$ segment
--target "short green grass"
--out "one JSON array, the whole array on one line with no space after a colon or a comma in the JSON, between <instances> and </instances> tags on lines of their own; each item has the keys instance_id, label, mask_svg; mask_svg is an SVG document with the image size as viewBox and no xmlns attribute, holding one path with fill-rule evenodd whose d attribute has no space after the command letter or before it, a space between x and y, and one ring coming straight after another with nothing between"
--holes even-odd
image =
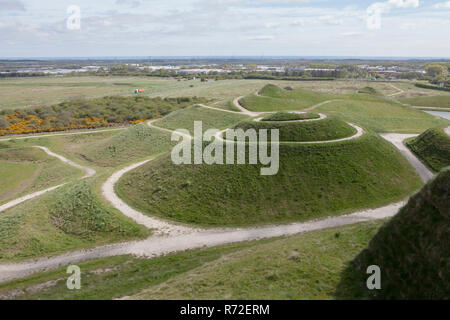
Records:
<instances>
[{"instance_id":1,"label":"short green grass","mask_svg":"<svg viewBox=\"0 0 450 320\"><path fill-rule=\"evenodd\" d=\"M53 157L49 156L42 150L36 148L26 147L8 147L5 145L0 145L0 203L3 203L23 195L66 182L82 175L82 171L68 165Z\"/></svg>"},{"instance_id":2,"label":"short green grass","mask_svg":"<svg viewBox=\"0 0 450 320\"><path fill-rule=\"evenodd\" d=\"M341 117L345 120L379 132L414 133L421 133L429 128L447 124L450 125L450 121L442 118L435 117L424 112L390 101L375 96L358 94L360 95L351 95L345 96L346 101L334 101L316 108L314 112L320 112L331 115L336 115Z\"/></svg>"},{"instance_id":3,"label":"short green grass","mask_svg":"<svg viewBox=\"0 0 450 320\"><path fill-rule=\"evenodd\" d=\"M259 95L251 94L240 99L239 102L242 106L251 111L261 111L265 112L268 111L291 110L301 110L315 105L321 102L335 98L335 96L323 93L311 91L303 89L295 89L292 91L285 90L272 85L266 85L259 93Z\"/></svg>"},{"instance_id":4,"label":"short green grass","mask_svg":"<svg viewBox=\"0 0 450 320\"><path fill-rule=\"evenodd\" d=\"M358 89L358 93L374 95L380 95L377 90L372 87L365 87L363 88L359 90Z\"/></svg>"},{"instance_id":5,"label":"short green grass","mask_svg":"<svg viewBox=\"0 0 450 320\"><path fill-rule=\"evenodd\" d=\"M430 168L434 171L437 172L445 167L450 166L450 136L445 133L443 127L436 128L433 128L426 131L416 138L408 141L406 144L414 154L415 154Z\"/></svg>"},{"instance_id":6,"label":"short green grass","mask_svg":"<svg viewBox=\"0 0 450 320\"><path fill-rule=\"evenodd\" d=\"M82 270L81 290L68 290L66 286L67 274L65 268L36 274L24 278L0 285L0 299L111 299L129 296L140 299L317 299L333 299L336 286L346 265L360 250L366 246L383 222L377 221L297 235L285 238L240 243L212 248L187 251L150 259L122 256L93 260L78 264Z\"/></svg>"},{"instance_id":7,"label":"short green grass","mask_svg":"<svg viewBox=\"0 0 450 320\"><path fill-rule=\"evenodd\" d=\"M205 108L198 106L193 106L191 107L173 112L162 119L155 122L155 126L172 130L183 129L189 130L190 134L194 135L194 121L202 121L203 131L210 129L223 129L231 127L238 122L248 118L248 116L226 112Z\"/></svg>"},{"instance_id":8,"label":"short green grass","mask_svg":"<svg viewBox=\"0 0 450 320\"><path fill-rule=\"evenodd\" d=\"M336 215L363 208L375 207L399 200L421 187L421 181L414 170L400 153L390 144L371 132L358 139L337 143L314 145L280 145L280 170L275 176L260 176L261 165L174 165L170 159L170 155L163 156L125 175L116 186L116 191L123 200L145 213L182 222L210 226L236 226L301 221L331 215Z\"/></svg>"},{"instance_id":9,"label":"short green grass","mask_svg":"<svg viewBox=\"0 0 450 320\"><path fill-rule=\"evenodd\" d=\"M400 99L401 102L414 106L418 106L432 108L445 108L450 109L450 95L438 95L436 96L426 96L410 98Z\"/></svg>"},{"instance_id":10,"label":"short green grass","mask_svg":"<svg viewBox=\"0 0 450 320\"><path fill-rule=\"evenodd\" d=\"M149 157L169 151L175 143L171 141L170 133L150 127L145 123L143 123L129 128L123 131L118 134L91 144L77 151L77 154L87 161L99 166L112 167L125 164L143 158Z\"/></svg>"},{"instance_id":11,"label":"short green grass","mask_svg":"<svg viewBox=\"0 0 450 320\"><path fill-rule=\"evenodd\" d=\"M211 105L213 106L213 107L225 110L231 111L240 112L240 109L236 107L233 103L233 100L226 100L216 104Z\"/></svg>"},{"instance_id":12,"label":"short green grass","mask_svg":"<svg viewBox=\"0 0 450 320\"><path fill-rule=\"evenodd\" d=\"M52 192L35 199L26 202L0 213L0 262L23 260L48 255L54 255L76 249L93 247L98 245L130 239L141 238L149 235L149 231L145 228L136 224L116 211L105 207L100 199L92 190L92 181L85 180L70 183Z\"/></svg>"},{"instance_id":13,"label":"short green grass","mask_svg":"<svg viewBox=\"0 0 450 320\"><path fill-rule=\"evenodd\" d=\"M275 113L270 114L267 116L260 120L263 121L292 121L299 120L316 119L320 118L320 115L313 113L299 113L281 112L277 112Z\"/></svg>"},{"instance_id":14,"label":"short green grass","mask_svg":"<svg viewBox=\"0 0 450 320\"><path fill-rule=\"evenodd\" d=\"M332 117L327 118L319 121L304 122L262 121L257 122L253 121L247 121L241 122L235 126L235 129L242 129L245 131L249 129L254 129L258 132L262 129L279 129L279 141L295 142L318 141L334 140L351 136L355 134L356 130L340 119Z\"/></svg>"}]
</instances>

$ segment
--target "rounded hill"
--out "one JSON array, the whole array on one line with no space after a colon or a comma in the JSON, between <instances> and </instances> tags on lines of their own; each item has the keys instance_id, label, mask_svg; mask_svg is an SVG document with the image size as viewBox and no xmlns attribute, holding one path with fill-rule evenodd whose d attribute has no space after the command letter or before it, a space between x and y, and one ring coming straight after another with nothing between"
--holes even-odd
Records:
<instances>
[{"instance_id":1,"label":"rounded hill","mask_svg":"<svg viewBox=\"0 0 450 320\"><path fill-rule=\"evenodd\" d=\"M245 131L249 129L255 129L257 132L262 129L278 129L280 141L285 142L305 142L320 141L335 140L352 136L356 133L356 129L352 127L345 122L337 118L333 117L317 121L300 122L272 121L245 121L241 122L234 127L234 129L242 129Z\"/></svg>"},{"instance_id":2,"label":"rounded hill","mask_svg":"<svg viewBox=\"0 0 450 320\"><path fill-rule=\"evenodd\" d=\"M448 131L450 131L450 127L446 128L441 127L437 128L433 128L426 131L416 138L407 142L407 146L429 167L434 171L438 171L447 166L450 166L450 137Z\"/></svg>"},{"instance_id":3,"label":"rounded hill","mask_svg":"<svg viewBox=\"0 0 450 320\"><path fill-rule=\"evenodd\" d=\"M260 171L263 165L205 165L175 165L168 154L125 174L116 186L116 190L122 199L144 213L181 222L213 226L235 226L297 221L302 221L329 215L336 215L362 208L376 206L401 199L420 187L421 182L414 170L399 152L390 144L378 136L369 132L360 138L343 142L311 145L295 144L281 144L279 150L279 172L272 176L261 176Z\"/></svg>"},{"instance_id":4,"label":"rounded hill","mask_svg":"<svg viewBox=\"0 0 450 320\"><path fill-rule=\"evenodd\" d=\"M435 179L431 181L418 193L412 197L404 208L384 226L379 231L372 239L367 249L363 250L352 262L347 270L349 277L340 284L341 289L350 286L355 286L355 298L396 299L450 299L450 249L449 245L450 239L450 170L444 170ZM381 273L381 289L369 291L365 286L367 277L366 268L372 265L380 266Z\"/></svg>"}]
</instances>

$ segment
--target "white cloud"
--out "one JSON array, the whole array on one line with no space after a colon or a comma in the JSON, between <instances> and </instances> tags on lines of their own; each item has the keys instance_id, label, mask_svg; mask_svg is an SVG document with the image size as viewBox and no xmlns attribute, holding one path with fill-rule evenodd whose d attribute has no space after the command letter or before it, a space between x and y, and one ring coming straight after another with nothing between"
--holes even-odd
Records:
<instances>
[{"instance_id":1,"label":"white cloud","mask_svg":"<svg viewBox=\"0 0 450 320\"><path fill-rule=\"evenodd\" d=\"M343 20L330 15L325 15L327 16L323 16L319 17L319 20L326 23L326 24L331 25L341 25L343 24Z\"/></svg>"},{"instance_id":2,"label":"white cloud","mask_svg":"<svg viewBox=\"0 0 450 320\"><path fill-rule=\"evenodd\" d=\"M438 3L433 6L433 8L440 9L450 9L450 1L448 1L444 2Z\"/></svg>"},{"instance_id":3,"label":"white cloud","mask_svg":"<svg viewBox=\"0 0 450 320\"><path fill-rule=\"evenodd\" d=\"M360 32L359 32L347 32L339 34L344 37L351 37L360 36L364 34Z\"/></svg>"},{"instance_id":4,"label":"white cloud","mask_svg":"<svg viewBox=\"0 0 450 320\"><path fill-rule=\"evenodd\" d=\"M275 37L271 35L260 35L256 36L246 37L245 40L256 41L269 41L274 39Z\"/></svg>"},{"instance_id":5,"label":"white cloud","mask_svg":"<svg viewBox=\"0 0 450 320\"><path fill-rule=\"evenodd\" d=\"M368 29L375 30L381 28L381 15L387 13L392 9L397 8L416 8L420 5L419 0L390 0L383 2L376 2L372 4L367 8L366 13L366 24Z\"/></svg>"},{"instance_id":6,"label":"white cloud","mask_svg":"<svg viewBox=\"0 0 450 320\"><path fill-rule=\"evenodd\" d=\"M304 26L305 24L305 23L304 19L297 19L291 22L293 23L290 24L297 26Z\"/></svg>"}]
</instances>

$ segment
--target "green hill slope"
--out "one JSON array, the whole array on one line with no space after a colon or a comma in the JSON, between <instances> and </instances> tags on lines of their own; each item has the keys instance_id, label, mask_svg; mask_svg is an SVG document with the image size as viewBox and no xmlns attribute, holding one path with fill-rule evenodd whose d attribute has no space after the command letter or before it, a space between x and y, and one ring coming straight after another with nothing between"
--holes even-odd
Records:
<instances>
[{"instance_id":1,"label":"green hill slope","mask_svg":"<svg viewBox=\"0 0 450 320\"><path fill-rule=\"evenodd\" d=\"M310 107L321 102L328 100L333 99L333 95L302 89L295 89L291 91L285 90L273 85L267 85L259 91L259 95L252 94L240 99L240 104L250 111L266 111L289 110L299 110Z\"/></svg>"},{"instance_id":2,"label":"green hill slope","mask_svg":"<svg viewBox=\"0 0 450 320\"><path fill-rule=\"evenodd\" d=\"M202 121L203 130L205 131L209 129L221 129L230 128L238 122L248 118L248 116L234 113L219 111L198 106L194 106L173 112L162 119L155 122L154 125L163 128L173 130L182 129L186 129L190 131L191 135L193 135L194 125L194 121Z\"/></svg>"},{"instance_id":3,"label":"green hill slope","mask_svg":"<svg viewBox=\"0 0 450 320\"><path fill-rule=\"evenodd\" d=\"M170 138L170 133L149 127L145 122L123 131L118 134L91 144L78 151L77 149L77 154L83 159L101 166L116 166L139 159L166 152L175 144Z\"/></svg>"},{"instance_id":4,"label":"green hill slope","mask_svg":"<svg viewBox=\"0 0 450 320\"><path fill-rule=\"evenodd\" d=\"M416 138L407 142L407 146L429 167L435 171L438 171L447 166L450 166L450 136L445 133L442 127L438 128L433 128L426 131Z\"/></svg>"},{"instance_id":5,"label":"green hill slope","mask_svg":"<svg viewBox=\"0 0 450 320\"><path fill-rule=\"evenodd\" d=\"M450 110L450 95L439 95L437 96L429 96L417 97L400 99L401 102L415 106L420 106L434 108L449 108Z\"/></svg>"},{"instance_id":6,"label":"green hill slope","mask_svg":"<svg viewBox=\"0 0 450 320\"><path fill-rule=\"evenodd\" d=\"M417 194L411 198L406 206L373 237L367 249L363 250L352 262L347 273L354 276L341 283L340 288L344 289L353 286L355 290L355 297L360 298L391 299L450 299L450 235L450 170L445 170L429 183ZM368 291L365 285L367 277L366 270L369 265L379 265L381 272L381 290Z\"/></svg>"},{"instance_id":7,"label":"green hill slope","mask_svg":"<svg viewBox=\"0 0 450 320\"><path fill-rule=\"evenodd\" d=\"M277 113L270 114L262 119L260 120L263 121L291 121L300 120L313 119L317 119L321 117L317 114L313 113L299 113L279 112L275 112Z\"/></svg>"},{"instance_id":8,"label":"green hill slope","mask_svg":"<svg viewBox=\"0 0 450 320\"><path fill-rule=\"evenodd\" d=\"M72 178L79 177L83 174L81 170L72 167L55 158L48 155L40 149L28 147L18 147L11 143L9 144L0 144L0 204L29 193L37 191L66 182Z\"/></svg>"},{"instance_id":9,"label":"green hill slope","mask_svg":"<svg viewBox=\"0 0 450 320\"><path fill-rule=\"evenodd\" d=\"M346 137L350 137L356 133L356 130L340 119L330 117L322 120L307 122L272 122L262 121L258 122L252 121L247 121L241 122L235 126L235 129L243 129L244 131L252 128L256 130L267 129L278 129L280 141L297 142L334 140Z\"/></svg>"},{"instance_id":10,"label":"green hill slope","mask_svg":"<svg viewBox=\"0 0 450 320\"><path fill-rule=\"evenodd\" d=\"M91 247L108 243L147 236L150 232L144 227L136 224L131 220L115 210L106 209L99 197L92 192L93 181L84 180L68 184L52 192L32 200L23 203L0 214L0 263L13 260L21 260L50 255L54 255L73 250Z\"/></svg>"},{"instance_id":11,"label":"green hill slope","mask_svg":"<svg viewBox=\"0 0 450 320\"><path fill-rule=\"evenodd\" d=\"M280 168L278 174L273 176L260 176L260 165L173 165L169 155L157 159L127 174L121 179L116 187L120 197L130 204L146 213L178 221L203 225L248 225L295 221L301 221L328 215L335 215L361 208L376 206L398 200L418 189L421 183L417 175L401 154L390 144L374 134L368 133L361 138L344 142L319 145L280 145Z\"/></svg>"}]
</instances>

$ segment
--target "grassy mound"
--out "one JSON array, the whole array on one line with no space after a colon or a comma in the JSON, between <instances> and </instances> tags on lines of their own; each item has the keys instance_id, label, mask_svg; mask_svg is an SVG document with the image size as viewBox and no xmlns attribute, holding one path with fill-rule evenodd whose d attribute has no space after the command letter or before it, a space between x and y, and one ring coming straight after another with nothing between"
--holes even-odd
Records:
<instances>
[{"instance_id":1,"label":"grassy mound","mask_svg":"<svg viewBox=\"0 0 450 320\"><path fill-rule=\"evenodd\" d=\"M229 226L263 224L306 220L323 216L340 214L362 208L377 206L398 200L421 187L421 182L414 170L399 152L390 144L374 134L368 133L359 139L336 143L317 145L280 145L280 168L278 174L271 176L260 176L260 165L173 165L169 155L161 157L125 175L116 186L116 190L122 199L145 213L184 222L202 225L225 225Z\"/></svg>"},{"instance_id":2,"label":"grassy mound","mask_svg":"<svg viewBox=\"0 0 450 320\"><path fill-rule=\"evenodd\" d=\"M408 203L391 221L381 228L371 241L367 249L361 252L352 262L347 272L355 277L351 282L359 284L359 297L364 298L387 299L450 299L450 245L450 170L445 170L429 183L417 194L410 199ZM364 288L367 277L366 270L369 265L379 265L381 272L381 290L370 291ZM349 284L344 282L341 286L345 287Z\"/></svg>"},{"instance_id":3,"label":"grassy mound","mask_svg":"<svg viewBox=\"0 0 450 320\"><path fill-rule=\"evenodd\" d=\"M320 112L329 115L336 115L349 122L354 123L373 130L377 132L415 133L421 133L430 128L446 124L450 126L450 121L445 119L439 118L426 113L385 99L381 97L370 95L353 94L342 96L343 101L335 101L318 107L314 112Z\"/></svg>"},{"instance_id":4,"label":"grassy mound","mask_svg":"<svg viewBox=\"0 0 450 320\"><path fill-rule=\"evenodd\" d=\"M182 129L186 129L190 131L191 135L193 135L194 127L194 121L202 121L203 129L205 131L209 129L221 129L230 128L238 122L248 118L248 116L205 108L198 106L194 106L185 109L176 111L163 118L154 123L155 126L172 130Z\"/></svg>"},{"instance_id":5,"label":"grassy mound","mask_svg":"<svg viewBox=\"0 0 450 320\"><path fill-rule=\"evenodd\" d=\"M407 142L407 146L430 168L435 171L439 171L443 168L450 165L450 137L444 131L442 127L438 128L433 128L426 131L416 138Z\"/></svg>"},{"instance_id":6,"label":"grassy mound","mask_svg":"<svg viewBox=\"0 0 450 320\"><path fill-rule=\"evenodd\" d=\"M136 224L119 213L105 208L98 197L92 191L92 182L86 181L79 181L62 187L53 192L19 205L0 214L0 262L27 259L49 255L53 255L72 250L146 236L148 232L145 228Z\"/></svg>"},{"instance_id":7,"label":"grassy mound","mask_svg":"<svg viewBox=\"0 0 450 320\"><path fill-rule=\"evenodd\" d=\"M313 113L296 113L282 112L278 112L269 115L263 118L261 121L293 121L298 120L317 119L321 117L317 114Z\"/></svg>"},{"instance_id":8,"label":"grassy mound","mask_svg":"<svg viewBox=\"0 0 450 320\"><path fill-rule=\"evenodd\" d=\"M299 110L307 108L327 100L333 99L334 96L327 94L303 89L285 90L273 85L267 85L262 89L260 91L258 96L253 94L246 96L239 101L242 106L251 111L266 111L289 110Z\"/></svg>"},{"instance_id":9,"label":"grassy mound","mask_svg":"<svg viewBox=\"0 0 450 320\"><path fill-rule=\"evenodd\" d=\"M71 178L81 176L82 171L68 165L53 157L49 156L43 151L37 148L23 147L17 147L12 144L1 144L0 149L0 204L26 194L41 190L52 186L66 182Z\"/></svg>"},{"instance_id":10,"label":"grassy mound","mask_svg":"<svg viewBox=\"0 0 450 320\"><path fill-rule=\"evenodd\" d=\"M149 127L145 122L125 130L118 134L89 145L81 150L78 150L78 154L84 159L97 165L102 166L116 166L142 158L147 157L169 151L174 144L171 140L170 133Z\"/></svg>"},{"instance_id":11,"label":"grassy mound","mask_svg":"<svg viewBox=\"0 0 450 320\"><path fill-rule=\"evenodd\" d=\"M401 102L415 106L419 106L433 108L449 108L450 110L450 95L439 95L437 96L426 96L410 98L400 99Z\"/></svg>"},{"instance_id":12,"label":"grassy mound","mask_svg":"<svg viewBox=\"0 0 450 320\"><path fill-rule=\"evenodd\" d=\"M256 130L265 129L279 129L280 141L294 142L315 141L319 141L334 140L346 137L350 137L356 133L356 130L343 121L336 118L330 118L330 117L319 121L303 122L266 122L247 121L241 122L235 126L235 129L243 129L244 131L252 128Z\"/></svg>"},{"instance_id":13,"label":"grassy mound","mask_svg":"<svg viewBox=\"0 0 450 320\"><path fill-rule=\"evenodd\" d=\"M375 89L371 87L365 87L358 90L358 93L374 95L380 95L378 91Z\"/></svg>"},{"instance_id":14,"label":"grassy mound","mask_svg":"<svg viewBox=\"0 0 450 320\"><path fill-rule=\"evenodd\" d=\"M245 242L205 249L191 250L148 259L129 256L121 256L92 260L78 264L83 271L83 290L67 290L66 283L67 277L66 268L35 274L22 279L0 284L0 299L110 299L130 296L134 299L295 299L332 299L341 274L348 262L361 250L365 247L381 225L382 221L372 221L354 225L296 235L281 239L271 239L259 241ZM44 287L43 283L52 284ZM239 272L246 269L250 272Z\"/></svg>"}]
</instances>

